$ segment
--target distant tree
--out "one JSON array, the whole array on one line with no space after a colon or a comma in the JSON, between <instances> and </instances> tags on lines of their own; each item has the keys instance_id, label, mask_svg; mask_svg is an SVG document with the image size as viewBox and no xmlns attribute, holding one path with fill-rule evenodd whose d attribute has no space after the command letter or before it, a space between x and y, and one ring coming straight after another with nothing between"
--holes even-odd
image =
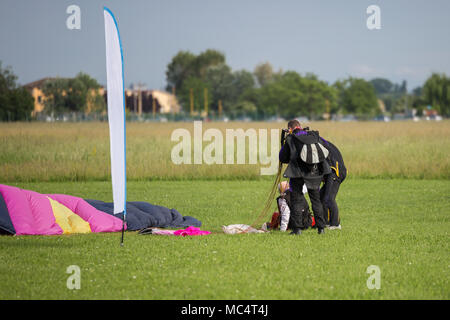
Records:
<instances>
[{"instance_id":1,"label":"distant tree","mask_svg":"<svg viewBox=\"0 0 450 320\"><path fill-rule=\"evenodd\" d=\"M349 77L347 80L339 81L334 85L339 91L339 103L345 113L354 114L362 118L369 118L379 113L380 111L377 99L373 85L363 79Z\"/></svg>"},{"instance_id":2,"label":"distant tree","mask_svg":"<svg viewBox=\"0 0 450 320\"><path fill-rule=\"evenodd\" d=\"M401 85L399 91L401 94L406 94L407 92L407 81L405 80L403 80Z\"/></svg>"},{"instance_id":3,"label":"distant tree","mask_svg":"<svg viewBox=\"0 0 450 320\"><path fill-rule=\"evenodd\" d=\"M264 86L272 81L274 77L274 73L272 65L268 62L264 62L266 63L261 63L256 66L253 72L256 78L259 85L259 86L263 87Z\"/></svg>"},{"instance_id":4,"label":"distant tree","mask_svg":"<svg viewBox=\"0 0 450 320\"><path fill-rule=\"evenodd\" d=\"M72 107L74 110L85 111L90 107L92 111L102 111L106 110L106 103L103 97L98 91L101 87L97 80L85 73L79 72L75 78L69 79L69 87L70 89L68 97L72 98Z\"/></svg>"},{"instance_id":5,"label":"distant tree","mask_svg":"<svg viewBox=\"0 0 450 320\"><path fill-rule=\"evenodd\" d=\"M392 93L398 98L407 93L407 84L406 80L403 80L401 84L397 84L397 83L394 84L392 89L391 92Z\"/></svg>"},{"instance_id":6,"label":"distant tree","mask_svg":"<svg viewBox=\"0 0 450 320\"><path fill-rule=\"evenodd\" d=\"M170 91L174 88L177 90L181 89L184 80L190 77L195 76L195 72L194 63L196 56L188 51L179 51L172 59L168 66L167 65L166 76L167 85L166 89Z\"/></svg>"},{"instance_id":7,"label":"distant tree","mask_svg":"<svg viewBox=\"0 0 450 320\"><path fill-rule=\"evenodd\" d=\"M47 80L44 84L42 90L45 96L44 106L47 113L50 114L70 111L71 112L83 112L87 110L89 103L94 111L102 111L106 109L106 104L98 92L100 86L97 81L86 74L79 72L75 78L58 78Z\"/></svg>"},{"instance_id":8,"label":"distant tree","mask_svg":"<svg viewBox=\"0 0 450 320\"><path fill-rule=\"evenodd\" d=\"M229 112L233 114L235 116L251 116L255 117L257 114L257 108L252 102L243 100L236 103L229 108Z\"/></svg>"},{"instance_id":9,"label":"distant tree","mask_svg":"<svg viewBox=\"0 0 450 320\"><path fill-rule=\"evenodd\" d=\"M34 108L34 102L33 98L29 92L25 88L21 87L17 87L17 88L10 91L9 98L9 103L12 109L10 109L10 114L3 118L3 120L14 121L18 121L29 120L31 117L31 113Z\"/></svg>"},{"instance_id":10,"label":"distant tree","mask_svg":"<svg viewBox=\"0 0 450 320\"><path fill-rule=\"evenodd\" d=\"M409 95L409 99L410 101L409 106L412 108L416 109L417 114L422 114L425 107L426 107L426 103L424 100L422 93L422 88L423 87L419 86L414 89L413 90L411 95Z\"/></svg>"},{"instance_id":11,"label":"distant tree","mask_svg":"<svg viewBox=\"0 0 450 320\"><path fill-rule=\"evenodd\" d=\"M405 94L406 95L402 95L393 101L393 103L391 106L390 110L392 114L399 113L403 113L407 111L407 110L411 105L411 99L409 95Z\"/></svg>"},{"instance_id":12,"label":"distant tree","mask_svg":"<svg viewBox=\"0 0 450 320\"><path fill-rule=\"evenodd\" d=\"M223 110L226 112L240 108L244 111L243 105L249 106L243 102L243 94L247 91L255 87L255 81L252 74L245 70L243 70L232 72L230 67L224 64L221 65L214 67L210 67L207 72L206 81L210 84L213 100L213 104L216 109L220 99L222 102Z\"/></svg>"},{"instance_id":13,"label":"distant tree","mask_svg":"<svg viewBox=\"0 0 450 320\"><path fill-rule=\"evenodd\" d=\"M255 80L252 74L248 71L244 70L239 70L241 71L237 71L233 72L233 86L235 91L234 93L237 98L236 100L239 100L240 98L246 91L251 89L255 87Z\"/></svg>"},{"instance_id":14,"label":"distant tree","mask_svg":"<svg viewBox=\"0 0 450 320\"><path fill-rule=\"evenodd\" d=\"M225 58L224 54L216 50L208 49L197 56L188 51L180 51L174 56L169 64L168 64L166 72L166 79L167 83L166 90L171 91L174 87L177 92L182 89L184 83L188 78L193 77L205 80L206 74L209 67L220 65L225 63Z\"/></svg>"},{"instance_id":15,"label":"distant tree","mask_svg":"<svg viewBox=\"0 0 450 320\"><path fill-rule=\"evenodd\" d=\"M0 61L0 121L17 121L26 120L30 118L34 105L33 97L31 95L27 90L17 84L17 76L12 71L10 67L3 69Z\"/></svg>"},{"instance_id":16,"label":"distant tree","mask_svg":"<svg viewBox=\"0 0 450 320\"><path fill-rule=\"evenodd\" d=\"M420 97L422 94L422 90L424 89L420 86L416 87L415 90L414 88L412 92L414 96Z\"/></svg>"},{"instance_id":17,"label":"distant tree","mask_svg":"<svg viewBox=\"0 0 450 320\"><path fill-rule=\"evenodd\" d=\"M223 101L224 111L232 110L234 112L243 112L246 114L250 113L256 115L257 108L254 104L245 98L245 95L249 92L254 89L255 83L253 75L249 72L245 70L240 70L232 73L232 81L230 91L230 98Z\"/></svg>"},{"instance_id":18,"label":"distant tree","mask_svg":"<svg viewBox=\"0 0 450 320\"><path fill-rule=\"evenodd\" d=\"M193 94L193 111L201 112L204 108L204 91L206 87L208 94L207 98L208 106L211 106L212 100L211 89L210 84L199 78L195 77L191 77L186 79L184 84L177 95L178 96L183 107L185 112L190 112L191 98L191 89Z\"/></svg>"},{"instance_id":19,"label":"distant tree","mask_svg":"<svg viewBox=\"0 0 450 320\"><path fill-rule=\"evenodd\" d=\"M56 78L47 80L43 85L42 91L45 97L44 104L44 111L49 114L52 114L66 111L66 93L69 87L68 84L68 80L63 78Z\"/></svg>"},{"instance_id":20,"label":"distant tree","mask_svg":"<svg viewBox=\"0 0 450 320\"><path fill-rule=\"evenodd\" d=\"M223 65L225 64L225 55L217 50L208 49L197 56L194 62L195 71L195 75L201 79L205 79L207 71L211 67Z\"/></svg>"},{"instance_id":21,"label":"distant tree","mask_svg":"<svg viewBox=\"0 0 450 320\"><path fill-rule=\"evenodd\" d=\"M316 75L309 73L305 75L305 76L302 82L303 83L303 87L302 91L305 92L306 100L303 110L305 110L307 115L311 118L319 117L326 112L333 113L337 111L337 90L329 85L325 82L318 79Z\"/></svg>"},{"instance_id":22,"label":"distant tree","mask_svg":"<svg viewBox=\"0 0 450 320\"><path fill-rule=\"evenodd\" d=\"M244 95L244 99L251 102L258 107L260 113L267 115L277 115L282 117L289 118L300 116L308 116L312 118L318 118L326 111L332 111L331 108L335 108L337 95L336 89L321 81L314 74L307 74L303 77L295 71L288 71L261 87L248 91Z\"/></svg>"},{"instance_id":23,"label":"distant tree","mask_svg":"<svg viewBox=\"0 0 450 320\"><path fill-rule=\"evenodd\" d=\"M377 98L381 99L385 106L386 111L393 113L400 112L404 112L406 106L410 100L409 97L406 97L407 93L407 83L404 79L401 84L393 83L390 80L382 78L375 78L370 81L374 88Z\"/></svg>"},{"instance_id":24,"label":"distant tree","mask_svg":"<svg viewBox=\"0 0 450 320\"><path fill-rule=\"evenodd\" d=\"M445 74L433 73L426 81L424 85L422 90L424 102L429 105L430 105L441 114L445 116L450 116L450 79Z\"/></svg>"},{"instance_id":25,"label":"distant tree","mask_svg":"<svg viewBox=\"0 0 450 320\"><path fill-rule=\"evenodd\" d=\"M76 112L85 110L87 105L88 89L82 80L77 77L75 78L67 80L67 90L65 96L65 106L66 110Z\"/></svg>"},{"instance_id":26,"label":"distant tree","mask_svg":"<svg viewBox=\"0 0 450 320\"><path fill-rule=\"evenodd\" d=\"M206 71L205 79L205 83L208 83L211 89L210 93L212 100L212 104L216 110L219 102L217 101L221 100L223 105L225 109L224 111L228 111L229 106L236 102L235 91L233 85L233 74L230 67L223 63L216 66L209 67Z\"/></svg>"},{"instance_id":27,"label":"distant tree","mask_svg":"<svg viewBox=\"0 0 450 320\"><path fill-rule=\"evenodd\" d=\"M166 90L171 91L175 88L175 92L185 111L190 111L190 89L194 91L195 108L199 110L199 105L204 105L204 93L205 87L208 91L208 108L211 109L217 108L217 101L229 98L228 95L232 80L231 69L225 63L225 57L223 53L214 49L209 49L196 56L188 51L180 51L173 57L166 70L166 79L167 83Z\"/></svg>"},{"instance_id":28,"label":"distant tree","mask_svg":"<svg viewBox=\"0 0 450 320\"><path fill-rule=\"evenodd\" d=\"M382 78L376 78L371 80L370 81L370 82L373 86L378 97L378 95L386 94L391 93L392 93L394 86L394 85L390 80Z\"/></svg>"}]
</instances>

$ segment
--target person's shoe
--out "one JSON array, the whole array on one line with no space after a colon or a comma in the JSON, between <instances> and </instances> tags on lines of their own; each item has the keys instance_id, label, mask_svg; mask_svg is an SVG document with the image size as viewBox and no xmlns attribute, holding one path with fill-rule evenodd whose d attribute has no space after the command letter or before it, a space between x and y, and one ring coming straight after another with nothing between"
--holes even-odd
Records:
<instances>
[{"instance_id":1,"label":"person's shoe","mask_svg":"<svg viewBox=\"0 0 450 320\"><path fill-rule=\"evenodd\" d=\"M324 228L318 228L318 234L324 234L325 232Z\"/></svg>"},{"instance_id":2,"label":"person's shoe","mask_svg":"<svg viewBox=\"0 0 450 320\"><path fill-rule=\"evenodd\" d=\"M290 234L291 235L301 235L301 233L302 233L300 228L297 228L293 230Z\"/></svg>"},{"instance_id":3,"label":"person's shoe","mask_svg":"<svg viewBox=\"0 0 450 320\"><path fill-rule=\"evenodd\" d=\"M327 229L332 230L341 230L341 225L340 224L337 226L331 226Z\"/></svg>"}]
</instances>

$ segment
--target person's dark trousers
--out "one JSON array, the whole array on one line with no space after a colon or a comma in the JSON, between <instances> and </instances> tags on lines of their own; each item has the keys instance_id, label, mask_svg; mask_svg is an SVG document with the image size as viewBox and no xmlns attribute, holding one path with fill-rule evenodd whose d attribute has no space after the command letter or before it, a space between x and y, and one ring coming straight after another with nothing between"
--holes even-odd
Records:
<instances>
[{"instance_id":1,"label":"person's dark trousers","mask_svg":"<svg viewBox=\"0 0 450 320\"><path fill-rule=\"evenodd\" d=\"M303 194L303 186L304 182L303 178L291 178L290 181L290 186L292 191L291 196L291 215L292 227L295 228L305 229L310 227L304 223L309 220L304 216L310 213L305 209L308 205L306 200ZM308 194L310 199L316 225L318 229L323 229L325 225L323 214L323 207L320 198L320 193L319 188L315 189L308 189Z\"/></svg>"},{"instance_id":2,"label":"person's dark trousers","mask_svg":"<svg viewBox=\"0 0 450 320\"><path fill-rule=\"evenodd\" d=\"M308 213L305 209L308 205L303 193L303 186L304 182L302 178L291 178L289 182L291 191L291 206L290 210L291 210L290 222L293 229L304 229L308 228L308 225L305 225L305 221L307 221L306 217L303 216Z\"/></svg>"},{"instance_id":3,"label":"person's dark trousers","mask_svg":"<svg viewBox=\"0 0 450 320\"><path fill-rule=\"evenodd\" d=\"M333 171L332 173L326 176L324 184L320 191L320 196L323 206L324 217L327 224L331 226L338 226L340 223L339 213L338 206L336 201L336 197L339 190L340 183L337 177Z\"/></svg>"},{"instance_id":4,"label":"person's dark trousers","mask_svg":"<svg viewBox=\"0 0 450 320\"><path fill-rule=\"evenodd\" d=\"M323 211L323 207L322 203L320 199L320 193L319 188L315 189L308 189L308 193L311 203L313 214L314 214L315 224L318 229L322 229L325 227L325 223Z\"/></svg>"}]
</instances>

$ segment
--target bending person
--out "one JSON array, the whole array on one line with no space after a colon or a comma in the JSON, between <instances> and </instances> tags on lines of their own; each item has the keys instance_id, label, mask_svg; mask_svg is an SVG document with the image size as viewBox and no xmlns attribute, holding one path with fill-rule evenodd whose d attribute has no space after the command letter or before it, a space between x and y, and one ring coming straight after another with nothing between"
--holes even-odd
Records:
<instances>
[{"instance_id":1,"label":"bending person","mask_svg":"<svg viewBox=\"0 0 450 320\"><path fill-rule=\"evenodd\" d=\"M320 199L320 185L324 175L329 174L331 170L326 159L328 151L323 149L318 131L309 131L301 128L299 121L295 120L288 121L288 128L290 133L286 138L286 142L282 147L279 154L279 160L283 163L289 163L283 177L289 178L292 192L291 197L291 218L293 226L293 235L297 235L301 234L301 230L308 228L305 224L305 214L302 210L306 201L302 191L304 183L306 185L319 235L324 233L325 222L323 212L323 206Z\"/></svg>"}]
</instances>

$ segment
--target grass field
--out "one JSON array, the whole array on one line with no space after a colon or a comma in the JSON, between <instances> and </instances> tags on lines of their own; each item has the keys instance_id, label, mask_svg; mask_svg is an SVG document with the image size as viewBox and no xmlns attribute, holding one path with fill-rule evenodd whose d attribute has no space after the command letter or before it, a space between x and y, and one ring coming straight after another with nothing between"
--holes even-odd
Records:
<instances>
[{"instance_id":1,"label":"grass field","mask_svg":"<svg viewBox=\"0 0 450 320\"><path fill-rule=\"evenodd\" d=\"M351 177L370 178L387 178L450 179L450 120L438 122L391 122L387 123L373 122L320 122L308 124L312 129L318 129L322 136L338 145L342 152ZM110 179L109 141L109 131L107 123L0 123L0 182L33 181L77 181L96 180L104 181ZM214 165L174 164L171 160L171 151L177 143L170 140L173 130L180 128L188 128L193 138L193 123L177 123L127 123L127 179L132 180L142 180L243 179L261 179L260 170L262 166L259 161L254 165L249 164L231 165ZM225 129L281 129L286 123L244 123L240 122L226 123L203 123L203 133L209 128L216 128L225 134ZM209 143L203 142L203 149Z\"/></svg>"},{"instance_id":2,"label":"grass field","mask_svg":"<svg viewBox=\"0 0 450 320\"><path fill-rule=\"evenodd\" d=\"M176 209L186 216L193 216L203 222L202 229L213 231L212 235L184 238L126 233L125 246L120 248L120 233L61 236L0 236L0 299L450 299L449 277L450 265L449 245L450 183L450 120L438 122L396 122L312 123L308 125L341 148L349 174L338 195L343 230L328 231L321 237L313 229L296 238L277 231L266 234L224 235L220 226L237 223L252 224L261 211L274 176L260 176L260 165L174 165L169 157L176 142L170 141L171 133L178 128L194 129L192 123L127 123L127 201L145 201ZM112 202L109 159L109 134L107 123L0 123L0 183L11 185L44 193L60 193ZM203 129L216 128L223 132L228 128L280 129L285 125L280 123L203 123ZM70 265L78 265L81 271L81 290L69 290L65 284L70 275L65 272ZM369 290L366 283L369 275L366 271L373 264L381 269L381 290Z\"/></svg>"},{"instance_id":3,"label":"grass field","mask_svg":"<svg viewBox=\"0 0 450 320\"><path fill-rule=\"evenodd\" d=\"M338 198L341 208L342 231L333 230L320 237L315 230L309 230L296 238L280 232L265 234L227 235L220 233L220 225L237 223L251 224L259 211L271 181L135 181L128 184L129 200L141 200L176 208L184 215L194 216L203 222L202 229L218 232L207 236L182 238L151 235L139 235L134 232L126 232L125 247L120 247L120 233L61 236L42 236L0 237L0 299L449 299L449 228L450 182L446 180L380 179L351 179L343 184ZM46 193L58 192L111 201L110 182L17 183L16 186ZM81 268L81 290L68 290L65 284L70 275L65 271L72 264ZM381 290L369 290L366 284L369 275L366 271L369 265L378 265L381 271Z\"/></svg>"}]
</instances>

